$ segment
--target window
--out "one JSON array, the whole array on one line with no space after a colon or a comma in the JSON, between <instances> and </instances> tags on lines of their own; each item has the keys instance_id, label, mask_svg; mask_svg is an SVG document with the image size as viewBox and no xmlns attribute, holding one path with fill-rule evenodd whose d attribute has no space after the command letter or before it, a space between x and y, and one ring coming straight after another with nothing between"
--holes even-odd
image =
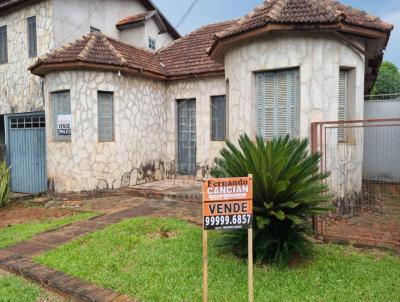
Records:
<instances>
[{"instance_id":1,"label":"window","mask_svg":"<svg viewBox=\"0 0 400 302\"><path fill-rule=\"evenodd\" d=\"M340 70L339 74L339 78L338 107L338 121L345 121L347 118L346 113L347 115L347 109L346 111L347 106L348 92L348 71L346 70ZM340 141L344 141L345 139L345 129L339 125L338 130L338 140Z\"/></svg>"},{"instance_id":2,"label":"window","mask_svg":"<svg viewBox=\"0 0 400 302\"><path fill-rule=\"evenodd\" d=\"M211 99L211 141L218 141L225 140L226 132L226 96L213 96Z\"/></svg>"},{"instance_id":3,"label":"window","mask_svg":"<svg viewBox=\"0 0 400 302\"><path fill-rule=\"evenodd\" d=\"M113 93L111 92L98 92L98 139L100 142L113 141L114 137L114 126Z\"/></svg>"},{"instance_id":4,"label":"window","mask_svg":"<svg viewBox=\"0 0 400 302\"><path fill-rule=\"evenodd\" d=\"M27 19L27 23L28 41L28 54L30 58L38 56L37 55L37 42L36 23L36 17L34 16Z\"/></svg>"},{"instance_id":5,"label":"window","mask_svg":"<svg viewBox=\"0 0 400 302\"><path fill-rule=\"evenodd\" d=\"M283 70L281 71L256 73L256 87L257 91L256 96L256 116L257 134L266 139L270 139L276 136L285 136L288 134L292 136L298 136L298 131L299 83L299 74L298 70Z\"/></svg>"},{"instance_id":6,"label":"window","mask_svg":"<svg viewBox=\"0 0 400 302\"><path fill-rule=\"evenodd\" d=\"M8 62L7 45L7 26L3 26L1 27L0 28L0 64L3 64Z\"/></svg>"},{"instance_id":7,"label":"window","mask_svg":"<svg viewBox=\"0 0 400 302\"><path fill-rule=\"evenodd\" d=\"M97 27L90 26L90 33L96 32L100 32L100 29L96 28Z\"/></svg>"},{"instance_id":8,"label":"window","mask_svg":"<svg viewBox=\"0 0 400 302\"><path fill-rule=\"evenodd\" d=\"M52 123L52 127L53 139L56 141L71 141L71 124L70 119L71 115L70 92L68 91L63 91L59 92L52 93L51 103ZM68 118L69 120L69 126L68 123ZM62 120L67 120L63 122Z\"/></svg>"},{"instance_id":9,"label":"window","mask_svg":"<svg viewBox=\"0 0 400 302\"><path fill-rule=\"evenodd\" d=\"M150 37L148 43L149 41L148 47L153 50L157 49L156 48L156 41L155 39Z\"/></svg>"},{"instance_id":10,"label":"window","mask_svg":"<svg viewBox=\"0 0 400 302\"><path fill-rule=\"evenodd\" d=\"M15 117L11 118L10 125L11 125L11 129L15 129L38 128L45 128L45 117L43 116L23 116L21 117Z\"/></svg>"}]
</instances>

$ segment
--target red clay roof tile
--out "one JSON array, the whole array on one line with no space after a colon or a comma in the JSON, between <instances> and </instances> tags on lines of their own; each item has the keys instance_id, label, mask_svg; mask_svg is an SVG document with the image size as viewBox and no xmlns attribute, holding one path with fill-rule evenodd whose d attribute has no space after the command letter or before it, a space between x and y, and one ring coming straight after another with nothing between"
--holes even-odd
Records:
<instances>
[{"instance_id":1,"label":"red clay roof tile","mask_svg":"<svg viewBox=\"0 0 400 302\"><path fill-rule=\"evenodd\" d=\"M134 24L140 22L141 22L152 16L157 12L155 11L148 11L146 12L131 16L128 16L120 20L116 25L117 28L120 28L124 26Z\"/></svg>"},{"instance_id":2,"label":"red clay roof tile","mask_svg":"<svg viewBox=\"0 0 400 302\"><path fill-rule=\"evenodd\" d=\"M217 36L222 39L253 30L264 26L270 23L291 24L319 24L336 23L341 22L366 28L382 31L389 31L393 29L393 26L384 22L378 18L370 15L363 11L357 10L333 0L265 0L262 4L240 20L239 22L223 32L219 33Z\"/></svg>"},{"instance_id":3,"label":"red clay roof tile","mask_svg":"<svg viewBox=\"0 0 400 302\"><path fill-rule=\"evenodd\" d=\"M164 75L163 69L160 61L154 53L137 48L122 42L108 37L99 32L94 32L70 44L52 52L38 59L36 63L29 69L33 71L41 66L63 63L86 63L112 66L117 67L124 67L132 69L150 72L159 75Z\"/></svg>"},{"instance_id":4,"label":"red clay roof tile","mask_svg":"<svg viewBox=\"0 0 400 302\"><path fill-rule=\"evenodd\" d=\"M234 20L208 25L203 27L177 40L167 47L159 51L158 54L165 67L165 72L167 76L172 77L195 75L214 72L224 72L224 66L211 59L207 52L208 49L213 42L213 38L215 34L228 28L233 25L236 21Z\"/></svg>"}]
</instances>

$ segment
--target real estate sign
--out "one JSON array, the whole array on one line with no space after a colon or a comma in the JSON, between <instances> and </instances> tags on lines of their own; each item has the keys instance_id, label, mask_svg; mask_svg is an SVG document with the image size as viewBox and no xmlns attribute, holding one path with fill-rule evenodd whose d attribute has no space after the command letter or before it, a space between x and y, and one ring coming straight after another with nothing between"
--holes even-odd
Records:
<instances>
[{"instance_id":1,"label":"real estate sign","mask_svg":"<svg viewBox=\"0 0 400 302\"><path fill-rule=\"evenodd\" d=\"M58 135L71 135L71 116L70 114L68 115L58 115L57 118L57 131Z\"/></svg>"},{"instance_id":2,"label":"real estate sign","mask_svg":"<svg viewBox=\"0 0 400 302\"><path fill-rule=\"evenodd\" d=\"M251 228L253 219L252 188L252 177L237 177L235 178L212 178L203 181L202 193L203 199L203 224L205 230L224 229L247 229Z\"/></svg>"},{"instance_id":3,"label":"real estate sign","mask_svg":"<svg viewBox=\"0 0 400 302\"><path fill-rule=\"evenodd\" d=\"M203 302L208 302L208 254L207 249L208 235L208 230L229 229L248 229L248 286L249 302L254 302L253 279L253 234L252 230L253 214L253 191L252 176L250 175L247 177L223 178L213 178L204 180L202 186L203 208L203 298Z\"/></svg>"}]
</instances>

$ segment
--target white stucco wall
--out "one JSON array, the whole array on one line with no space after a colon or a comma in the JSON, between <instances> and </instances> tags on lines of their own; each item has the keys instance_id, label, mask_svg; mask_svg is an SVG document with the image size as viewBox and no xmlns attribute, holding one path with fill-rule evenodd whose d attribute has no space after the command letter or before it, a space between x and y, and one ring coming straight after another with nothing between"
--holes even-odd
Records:
<instances>
[{"instance_id":1,"label":"white stucco wall","mask_svg":"<svg viewBox=\"0 0 400 302\"><path fill-rule=\"evenodd\" d=\"M160 45L173 40L169 33L158 35L158 29L153 20L148 20L144 26L122 30L117 29L116 25L118 21L126 17L139 14L147 11L141 2L137 0L115 0L111 1L93 0L54 0L54 12L55 46L59 47L84 35L88 34L90 30L90 25L102 31L105 35L122 40L135 46L143 48L147 48L148 35L151 33L155 38L161 42Z\"/></svg>"},{"instance_id":2,"label":"white stucco wall","mask_svg":"<svg viewBox=\"0 0 400 302\"><path fill-rule=\"evenodd\" d=\"M144 38L145 42L145 48L148 48L148 41L149 37L156 39L156 50L167 46L175 40L167 33L159 34L160 30L153 18L148 20L147 21L145 25L145 34Z\"/></svg>"},{"instance_id":3,"label":"white stucco wall","mask_svg":"<svg viewBox=\"0 0 400 302\"><path fill-rule=\"evenodd\" d=\"M229 112L235 112L229 116L229 136L235 142L239 135L246 132L252 136L256 136L256 90L255 73L259 71L266 71L290 68L298 68L300 76L299 119L299 134L301 138L310 138L310 128L312 122L327 121L338 121L338 96L339 68L344 67L353 69L349 88L354 92L353 97L354 103L348 112L352 119L362 119L364 108L364 57L338 39L330 36L297 34L291 35L270 36L238 46L228 51L225 57L226 78L229 79ZM361 191L362 177L362 136L357 138L345 146L337 143L337 130L331 134L326 152L328 156L326 164L327 170L333 172L328 181L332 190L338 198L349 195L353 196Z\"/></svg>"},{"instance_id":4,"label":"white stucco wall","mask_svg":"<svg viewBox=\"0 0 400 302\"><path fill-rule=\"evenodd\" d=\"M0 26L7 25L8 54L8 63L0 64L0 114L15 112L22 112L39 111L43 110L42 85L42 79L31 74L27 69L38 58L29 58L28 51L27 17L36 16L37 28L37 46L38 56L42 55L48 52L54 45L53 27L53 15L52 0L46 0L22 8L9 14L0 17Z\"/></svg>"},{"instance_id":5,"label":"white stucco wall","mask_svg":"<svg viewBox=\"0 0 400 302\"><path fill-rule=\"evenodd\" d=\"M114 73L75 71L49 73L46 77L46 90L47 156L48 178L53 189L59 192L117 188L143 182L162 178L169 173L165 164L166 140L166 132L165 128L167 116L165 108L166 83L148 79L123 75L119 77ZM49 114L50 110L50 93L59 90L70 90L72 119L72 129L71 142L54 142L51 133L53 125ZM97 97L98 90L114 92L115 141L111 142L98 142Z\"/></svg>"},{"instance_id":6,"label":"white stucco wall","mask_svg":"<svg viewBox=\"0 0 400 302\"><path fill-rule=\"evenodd\" d=\"M177 161L177 100L186 99L196 99L196 141L197 145L196 160L198 169L197 174L198 179L207 175L213 163L214 158L219 155L219 151L224 147L225 143L222 141L211 141L211 96L218 96L226 94L226 83L224 77L216 77L192 79L169 82L167 86L167 149L168 161ZM238 114L233 111L232 115ZM227 98L227 104L230 102Z\"/></svg>"}]
</instances>

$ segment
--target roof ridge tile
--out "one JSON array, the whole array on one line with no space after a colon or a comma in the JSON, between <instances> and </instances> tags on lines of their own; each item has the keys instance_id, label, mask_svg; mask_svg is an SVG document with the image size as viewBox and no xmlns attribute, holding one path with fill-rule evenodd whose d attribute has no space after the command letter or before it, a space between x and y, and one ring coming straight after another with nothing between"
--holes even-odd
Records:
<instances>
[{"instance_id":1,"label":"roof ridge tile","mask_svg":"<svg viewBox=\"0 0 400 302\"><path fill-rule=\"evenodd\" d=\"M89 38L85 46L78 55L77 57L80 61L84 61L86 60L88 55L90 51L94 46L97 38L97 35L93 33L89 35Z\"/></svg>"},{"instance_id":2,"label":"roof ridge tile","mask_svg":"<svg viewBox=\"0 0 400 302\"><path fill-rule=\"evenodd\" d=\"M110 42L106 36L102 34L100 38L109 49L109 50L113 52L116 57L120 60L121 64L121 65L125 66L129 64L128 63L126 59Z\"/></svg>"}]
</instances>

